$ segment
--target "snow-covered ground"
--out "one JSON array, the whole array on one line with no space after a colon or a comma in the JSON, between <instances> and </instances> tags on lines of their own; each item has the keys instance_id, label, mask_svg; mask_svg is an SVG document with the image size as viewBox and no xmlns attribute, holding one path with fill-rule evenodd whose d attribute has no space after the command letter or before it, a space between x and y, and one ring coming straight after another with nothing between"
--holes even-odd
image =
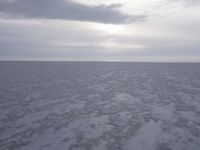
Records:
<instances>
[{"instance_id":1,"label":"snow-covered ground","mask_svg":"<svg viewBox=\"0 0 200 150\"><path fill-rule=\"evenodd\" d=\"M0 150L200 150L200 64L184 63L81 63L47 62L43 63L37 62L0 62Z\"/></svg>"}]
</instances>

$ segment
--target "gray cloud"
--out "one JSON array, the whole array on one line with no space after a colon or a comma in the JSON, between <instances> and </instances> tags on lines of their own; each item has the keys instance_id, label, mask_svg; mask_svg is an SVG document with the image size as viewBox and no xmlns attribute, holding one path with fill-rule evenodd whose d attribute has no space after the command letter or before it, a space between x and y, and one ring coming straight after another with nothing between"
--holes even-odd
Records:
<instances>
[{"instance_id":1,"label":"gray cloud","mask_svg":"<svg viewBox=\"0 0 200 150\"><path fill-rule=\"evenodd\" d=\"M19 24L9 23L0 23L0 60L3 58L11 58L9 59L23 58L23 57L28 59L33 58L37 58L41 57L41 59L47 58L50 60L56 57L56 59L61 60L66 58L66 60L110 60L114 59L127 61L128 60L133 60L141 58L142 60L146 59L148 60L151 58L156 60L157 59L165 58L170 60L174 57L182 57L182 60L192 58L190 59L196 58L192 61L200 61L200 53L199 49L200 45L199 38L195 38L188 36L184 33L185 37L181 35L175 38L176 32L172 35L166 35L155 37L155 33L151 32L151 36L148 37L140 35L136 36L137 35L126 36L128 35L105 35L97 31L93 30L86 26L79 29L75 26L80 23L75 23L71 24L66 27L66 25L62 26L62 23L54 24L42 24L32 23L28 25L23 23ZM106 47L106 43L109 39L113 39L115 46L122 45L117 49L112 47ZM135 44L133 43L146 46L141 49L129 48L125 46Z\"/></svg>"},{"instance_id":2,"label":"gray cloud","mask_svg":"<svg viewBox=\"0 0 200 150\"><path fill-rule=\"evenodd\" d=\"M73 1L69 0L0 0L0 12L1 14L13 17L33 18L46 19L59 19L66 20L87 21L96 22L117 24L130 22L135 21L142 20L146 17L143 15L131 15L123 14L123 13L119 11L119 9L122 5L121 4L101 5L87 5Z\"/></svg>"},{"instance_id":3,"label":"gray cloud","mask_svg":"<svg viewBox=\"0 0 200 150\"><path fill-rule=\"evenodd\" d=\"M192 3L200 3L200 1L198 0L174 0L177 1L181 1L179 2L183 1L181 2Z\"/></svg>"},{"instance_id":4,"label":"gray cloud","mask_svg":"<svg viewBox=\"0 0 200 150\"><path fill-rule=\"evenodd\" d=\"M171 2L176 2L181 3L185 6L190 6L188 7L193 6L200 6L200 0L167 0Z\"/></svg>"}]
</instances>

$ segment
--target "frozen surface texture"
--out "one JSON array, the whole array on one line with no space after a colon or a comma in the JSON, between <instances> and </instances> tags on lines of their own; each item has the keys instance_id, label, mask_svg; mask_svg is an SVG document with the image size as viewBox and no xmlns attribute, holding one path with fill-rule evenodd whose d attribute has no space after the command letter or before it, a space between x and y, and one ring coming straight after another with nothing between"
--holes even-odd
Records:
<instances>
[{"instance_id":1,"label":"frozen surface texture","mask_svg":"<svg viewBox=\"0 0 200 150\"><path fill-rule=\"evenodd\" d=\"M71 63L57 62L52 63L48 62L43 63L37 62L0 62L0 150L200 150L200 64L174 63Z\"/></svg>"}]
</instances>

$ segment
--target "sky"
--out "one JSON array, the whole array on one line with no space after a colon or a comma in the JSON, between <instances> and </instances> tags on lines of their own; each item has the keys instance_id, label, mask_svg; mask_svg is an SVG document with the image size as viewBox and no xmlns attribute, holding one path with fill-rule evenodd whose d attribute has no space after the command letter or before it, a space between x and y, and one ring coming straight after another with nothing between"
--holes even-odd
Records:
<instances>
[{"instance_id":1,"label":"sky","mask_svg":"<svg viewBox=\"0 0 200 150\"><path fill-rule=\"evenodd\" d=\"M137 61L190 62L200 62L200 0L0 0L0 60L19 60L62 61Z\"/></svg>"}]
</instances>

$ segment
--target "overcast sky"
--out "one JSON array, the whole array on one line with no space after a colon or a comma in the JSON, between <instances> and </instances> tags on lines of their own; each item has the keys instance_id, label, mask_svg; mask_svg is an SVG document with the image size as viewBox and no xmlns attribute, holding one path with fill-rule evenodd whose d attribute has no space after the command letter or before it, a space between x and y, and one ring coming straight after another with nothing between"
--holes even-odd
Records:
<instances>
[{"instance_id":1,"label":"overcast sky","mask_svg":"<svg viewBox=\"0 0 200 150\"><path fill-rule=\"evenodd\" d=\"M0 60L51 60L84 61L181 61L200 62L200 0L0 0Z\"/></svg>"}]
</instances>

